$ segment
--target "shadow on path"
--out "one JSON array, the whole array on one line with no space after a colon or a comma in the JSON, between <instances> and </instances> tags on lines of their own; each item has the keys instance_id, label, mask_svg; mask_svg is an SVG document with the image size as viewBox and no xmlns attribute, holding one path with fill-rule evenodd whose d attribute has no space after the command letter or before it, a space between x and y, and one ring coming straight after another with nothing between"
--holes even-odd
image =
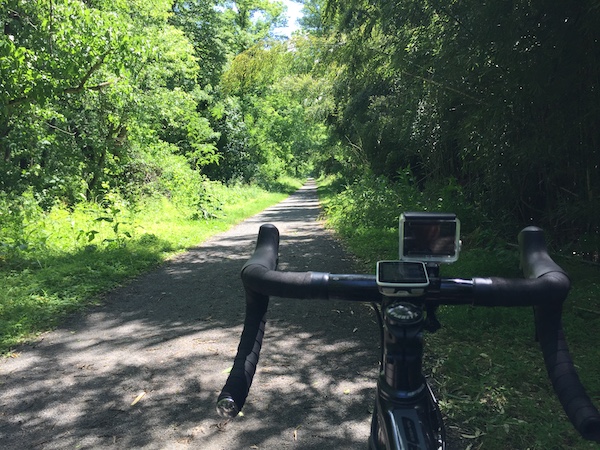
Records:
<instances>
[{"instance_id":1,"label":"shadow on path","mask_svg":"<svg viewBox=\"0 0 600 450\"><path fill-rule=\"evenodd\" d=\"M242 418L222 424L215 412L215 402L233 360L243 323L244 305L239 270L252 251L259 225L268 222L276 224L281 232L280 268L290 270L310 270L343 273L352 271L352 261L317 220L320 211L314 186L311 182L288 199L182 255L124 287L107 294L103 306L77 316L35 344L21 349L21 357L0 361L0 440L2 449L182 448L215 449L288 449L365 449L377 366L378 331L371 313L365 305L272 299L260 365Z\"/></svg>"}]
</instances>

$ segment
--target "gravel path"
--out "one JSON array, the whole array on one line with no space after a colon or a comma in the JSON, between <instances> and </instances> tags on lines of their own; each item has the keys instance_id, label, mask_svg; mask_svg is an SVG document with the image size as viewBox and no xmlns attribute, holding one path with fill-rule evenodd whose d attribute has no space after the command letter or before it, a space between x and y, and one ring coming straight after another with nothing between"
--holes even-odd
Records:
<instances>
[{"instance_id":1,"label":"gravel path","mask_svg":"<svg viewBox=\"0 0 600 450\"><path fill-rule=\"evenodd\" d=\"M314 183L310 183L280 204L270 208L126 285L106 295L102 306L77 316L33 345L23 347L18 358L0 360L0 448L13 449L366 449L377 368L378 331L373 315L366 305L272 299L259 368L242 416L225 424L215 413L215 403L236 351L243 321L244 303L239 271L253 249L259 225L273 222L281 231L280 268L284 270L310 270L343 273L352 271L353 261L318 221L319 207Z\"/></svg>"}]
</instances>

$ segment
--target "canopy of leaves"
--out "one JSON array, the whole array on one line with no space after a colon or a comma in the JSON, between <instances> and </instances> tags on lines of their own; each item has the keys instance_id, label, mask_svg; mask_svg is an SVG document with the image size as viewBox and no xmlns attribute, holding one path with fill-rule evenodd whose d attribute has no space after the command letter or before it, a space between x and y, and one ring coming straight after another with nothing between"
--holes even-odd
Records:
<instances>
[{"instance_id":1,"label":"canopy of leaves","mask_svg":"<svg viewBox=\"0 0 600 450\"><path fill-rule=\"evenodd\" d=\"M365 171L395 179L408 168L420 187L455 179L468 199L497 221L535 222L570 236L596 233L600 224L599 85L599 10L591 0L555 3L545 0L480 3L473 1L405 0L397 2L314 0L304 2L303 32L284 42L271 33L285 21L283 3L264 0L38 1L5 0L0 6L4 27L0 42L0 188L17 194L31 188L48 203L101 196L108 190L119 190L137 195L148 190L143 180L160 179L165 157L185 161L192 178L207 176L222 180L272 179L275 173L305 174L315 168L358 174Z\"/></svg>"},{"instance_id":2,"label":"canopy of leaves","mask_svg":"<svg viewBox=\"0 0 600 450\"><path fill-rule=\"evenodd\" d=\"M541 0L523 2L425 1L377 2L356 0L349 2L328 1L329 22L336 27L336 46L331 48L338 67L334 85L336 112L331 125L338 137L363 154L373 172L391 177L408 164L421 182L448 177L457 178L472 200L500 221L509 216L522 223L535 222L571 235L597 230L600 223L598 190L600 186L598 145L600 129L595 125L600 117L599 78L599 8L591 1L570 1L558 3Z\"/></svg>"}]
</instances>

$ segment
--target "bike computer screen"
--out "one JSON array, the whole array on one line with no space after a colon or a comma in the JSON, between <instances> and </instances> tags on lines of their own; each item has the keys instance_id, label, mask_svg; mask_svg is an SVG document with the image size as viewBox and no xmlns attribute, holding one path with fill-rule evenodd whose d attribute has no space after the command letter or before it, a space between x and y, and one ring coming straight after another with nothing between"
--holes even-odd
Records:
<instances>
[{"instance_id":1,"label":"bike computer screen","mask_svg":"<svg viewBox=\"0 0 600 450\"><path fill-rule=\"evenodd\" d=\"M460 223L454 214L444 213L403 213L400 217L400 259L406 261L416 261L438 263L449 263L457 260L460 248Z\"/></svg>"},{"instance_id":2,"label":"bike computer screen","mask_svg":"<svg viewBox=\"0 0 600 450\"><path fill-rule=\"evenodd\" d=\"M380 288L423 288L429 285L429 280L426 269L425 264L421 262L391 261L379 261L377 264L377 270L376 279L377 283Z\"/></svg>"}]
</instances>

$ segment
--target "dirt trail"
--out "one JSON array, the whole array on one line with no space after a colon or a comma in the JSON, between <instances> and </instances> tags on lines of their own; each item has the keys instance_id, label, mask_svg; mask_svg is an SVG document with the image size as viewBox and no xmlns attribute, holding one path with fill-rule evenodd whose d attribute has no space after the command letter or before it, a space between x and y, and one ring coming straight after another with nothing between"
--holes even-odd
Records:
<instances>
[{"instance_id":1,"label":"dirt trail","mask_svg":"<svg viewBox=\"0 0 600 450\"><path fill-rule=\"evenodd\" d=\"M35 344L22 348L20 357L0 361L0 448L14 449L365 449L377 367L377 327L372 314L365 305L272 299L260 364L242 417L223 424L215 412L215 402L233 360L243 322L244 304L239 270L252 251L259 225L268 222L275 224L281 232L280 269L309 270L343 273L352 271L352 260L318 221L319 207L313 182L308 184L288 199L178 257L106 296L103 305L73 319Z\"/></svg>"}]
</instances>

